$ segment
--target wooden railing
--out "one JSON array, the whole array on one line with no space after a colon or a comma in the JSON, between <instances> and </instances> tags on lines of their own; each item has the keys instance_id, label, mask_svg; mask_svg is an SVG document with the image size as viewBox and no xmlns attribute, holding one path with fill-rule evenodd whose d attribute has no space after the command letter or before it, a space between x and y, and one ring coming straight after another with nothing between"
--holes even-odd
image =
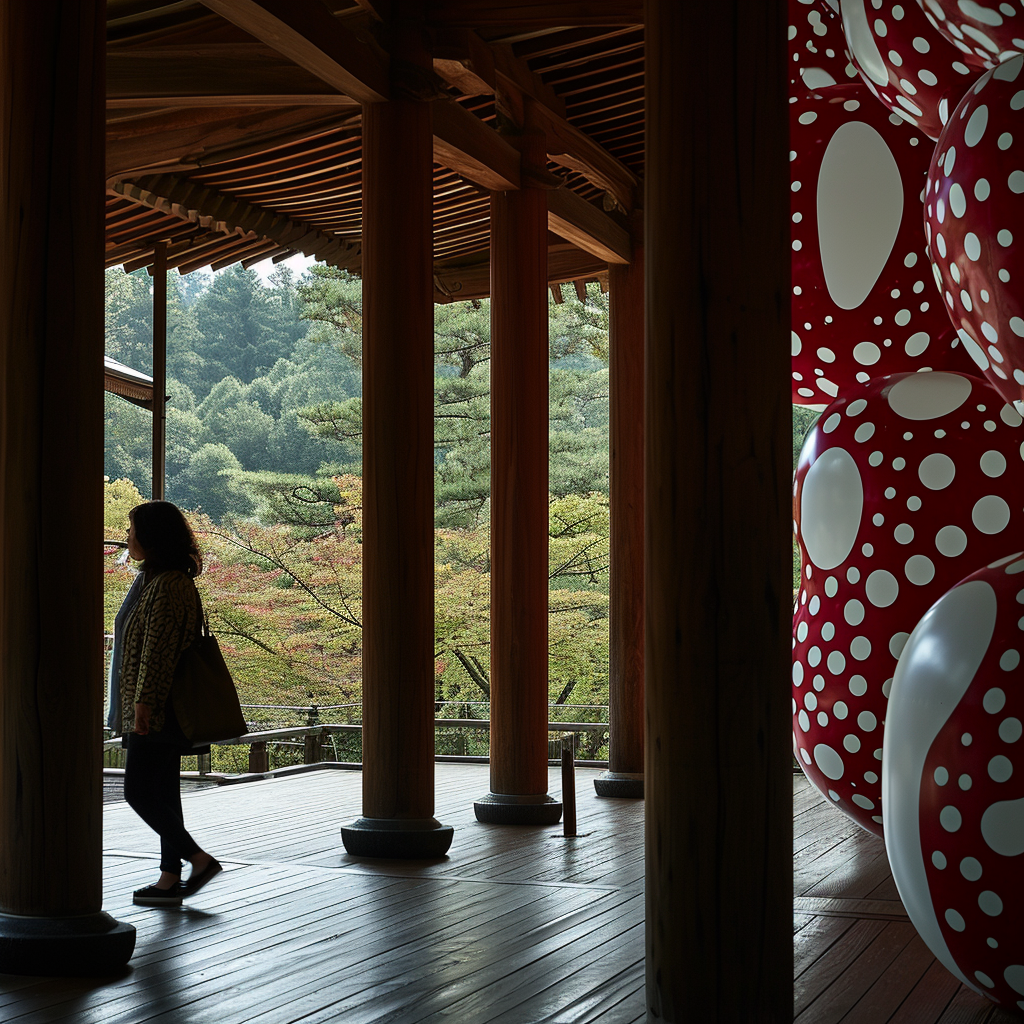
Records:
<instances>
[{"instance_id":1,"label":"wooden railing","mask_svg":"<svg viewBox=\"0 0 1024 1024\"><path fill-rule=\"evenodd\" d=\"M218 747L248 746L248 769L250 773L262 774L271 770L270 747L302 748L302 765L312 765L328 760L339 761L336 745L334 758L324 758L325 748L332 746L335 736L362 734L362 724L316 723L301 726L252 731L241 736L218 743ZM549 758L554 761L561 760L561 735L568 733L592 736L591 745L595 747L606 741L609 725L601 722L549 722ZM487 719L435 719L435 728L479 732L488 731L490 724ZM472 756L454 754L438 756L444 759L487 761L486 755ZM210 754L199 759L199 775L206 775L211 771ZM122 746L120 738L104 740L104 751L118 751Z\"/></svg>"}]
</instances>

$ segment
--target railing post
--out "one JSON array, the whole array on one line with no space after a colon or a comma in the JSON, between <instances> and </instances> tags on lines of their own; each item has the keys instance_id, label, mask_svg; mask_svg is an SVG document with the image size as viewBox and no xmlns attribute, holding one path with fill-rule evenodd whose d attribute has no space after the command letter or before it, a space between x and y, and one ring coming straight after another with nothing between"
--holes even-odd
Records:
<instances>
[{"instance_id":1,"label":"railing post","mask_svg":"<svg viewBox=\"0 0 1024 1024\"><path fill-rule=\"evenodd\" d=\"M564 837L573 837L577 835L576 809L576 797L574 767L574 734L570 732L562 733L561 746L563 829Z\"/></svg>"},{"instance_id":2,"label":"railing post","mask_svg":"<svg viewBox=\"0 0 1024 1024\"><path fill-rule=\"evenodd\" d=\"M204 754L199 754L197 758L198 766L198 772L201 777L210 773L212 766L212 751Z\"/></svg>"},{"instance_id":3,"label":"railing post","mask_svg":"<svg viewBox=\"0 0 1024 1024\"><path fill-rule=\"evenodd\" d=\"M267 743L264 741L258 741L250 744L249 757L249 773L264 773L269 771L269 757Z\"/></svg>"},{"instance_id":4,"label":"railing post","mask_svg":"<svg viewBox=\"0 0 1024 1024\"><path fill-rule=\"evenodd\" d=\"M309 765L319 763L321 759L322 731L306 733L304 740L304 764Z\"/></svg>"}]
</instances>

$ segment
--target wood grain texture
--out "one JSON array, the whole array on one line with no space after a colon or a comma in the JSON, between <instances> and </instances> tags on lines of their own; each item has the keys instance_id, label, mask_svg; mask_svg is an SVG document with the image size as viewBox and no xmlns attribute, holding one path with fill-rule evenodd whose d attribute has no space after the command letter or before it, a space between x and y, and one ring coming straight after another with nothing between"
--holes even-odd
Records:
<instances>
[{"instance_id":1,"label":"wood grain texture","mask_svg":"<svg viewBox=\"0 0 1024 1024\"><path fill-rule=\"evenodd\" d=\"M356 815L361 801L359 772L324 768L304 775L190 792L183 796L185 817L198 840L222 859L226 871L181 911L154 911L130 906L131 890L150 880L157 861L154 836L123 801L105 806L105 905L139 928L138 950L130 972L99 985L91 980L0 977L0 1019L25 1024L73 1020L74 1024L174 1024L215 1019L221 1024L280 1024L281 1020L349 1024L442 1023L505 1024L639 1024L645 1017L643 912L644 802L601 799L593 794L594 769L578 768L580 837L565 841L554 829L487 826L475 822L471 802L487 784L487 765L437 764L437 811L458 832L449 857L435 862L363 862L343 854L334 825L337 815ZM804 1024L1007 1024L1016 1019L961 985L902 926L888 931L890 921L794 914L795 978ZM801 775L793 780L798 829L818 797ZM847 840L861 829L831 810ZM830 902L851 907L868 902L841 896ZM558 768L550 768L549 789L558 794ZM797 897L799 907L827 902Z\"/></svg>"},{"instance_id":2,"label":"wood grain texture","mask_svg":"<svg viewBox=\"0 0 1024 1024\"><path fill-rule=\"evenodd\" d=\"M644 391L644 263L642 243L633 242L630 265L609 267L610 425L610 617L609 713L610 725L609 768L611 772L640 773L644 771L644 577L643 573L644 531L643 423Z\"/></svg>"},{"instance_id":3,"label":"wood grain texture","mask_svg":"<svg viewBox=\"0 0 1024 1024\"><path fill-rule=\"evenodd\" d=\"M530 186L524 177L520 191L493 193L491 201L491 696L491 792L500 794L539 795L547 792L548 617L548 339L547 306L547 210L545 190ZM523 162L544 166L543 136L526 134L522 140Z\"/></svg>"},{"instance_id":4,"label":"wood grain texture","mask_svg":"<svg viewBox=\"0 0 1024 1024\"><path fill-rule=\"evenodd\" d=\"M647 0L647 170L645 198L646 302L646 603L647 999L654 1019L714 1022L782 1022L791 1020L790 791L791 753L789 690L791 571L788 347L789 271L785 5L778 0L753 5L725 2L699 7L667 0ZM729 40L723 47L693 48L693 39Z\"/></svg>"},{"instance_id":5,"label":"wood grain texture","mask_svg":"<svg viewBox=\"0 0 1024 1024\"><path fill-rule=\"evenodd\" d=\"M363 479L364 493L363 586L364 816L373 818L430 819L433 813L434 583L433 546L433 288L431 272L431 123L429 105L407 99L366 106L363 119L364 184L363 293Z\"/></svg>"},{"instance_id":6,"label":"wood grain texture","mask_svg":"<svg viewBox=\"0 0 1024 1024\"><path fill-rule=\"evenodd\" d=\"M101 0L65 0L40 7L16 3L0 5L0 203L0 591L0 911L26 915L53 916L97 912L101 901L101 824L102 608L101 579L103 404L103 125L105 5Z\"/></svg>"}]
</instances>

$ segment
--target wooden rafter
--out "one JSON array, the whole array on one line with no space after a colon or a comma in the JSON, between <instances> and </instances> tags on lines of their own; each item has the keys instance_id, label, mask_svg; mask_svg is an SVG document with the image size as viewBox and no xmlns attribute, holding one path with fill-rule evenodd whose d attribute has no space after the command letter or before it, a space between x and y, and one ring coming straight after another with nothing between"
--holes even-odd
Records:
<instances>
[{"instance_id":1,"label":"wooden rafter","mask_svg":"<svg viewBox=\"0 0 1024 1024\"><path fill-rule=\"evenodd\" d=\"M355 101L265 45L232 43L189 46L186 61L181 47L113 49L107 55L107 109L128 109L141 107L202 106L284 106L335 105L354 106Z\"/></svg>"},{"instance_id":2,"label":"wooden rafter","mask_svg":"<svg viewBox=\"0 0 1024 1024\"><path fill-rule=\"evenodd\" d=\"M359 35L342 27L319 0L201 0L205 6L313 74L336 90L362 103L381 102L389 97L388 57L372 43L370 35Z\"/></svg>"},{"instance_id":3,"label":"wooden rafter","mask_svg":"<svg viewBox=\"0 0 1024 1024\"><path fill-rule=\"evenodd\" d=\"M327 131L345 124L347 120L337 108L285 108L278 110L255 110L248 108L204 108L196 110L169 110L136 121L118 122L107 126L107 175L109 181L153 168L167 173L193 169L203 165L263 152L315 136L319 131ZM358 118L361 107L353 105L349 116Z\"/></svg>"},{"instance_id":4,"label":"wooden rafter","mask_svg":"<svg viewBox=\"0 0 1024 1024\"><path fill-rule=\"evenodd\" d=\"M112 191L141 205L166 212L205 228L212 227L224 234L251 234L254 240L265 239L273 245L299 252L335 266L354 267L359 262L360 246L341 237L329 235L281 214L259 208L235 197L213 191L171 175L160 175L129 182L116 182L110 186Z\"/></svg>"}]
</instances>

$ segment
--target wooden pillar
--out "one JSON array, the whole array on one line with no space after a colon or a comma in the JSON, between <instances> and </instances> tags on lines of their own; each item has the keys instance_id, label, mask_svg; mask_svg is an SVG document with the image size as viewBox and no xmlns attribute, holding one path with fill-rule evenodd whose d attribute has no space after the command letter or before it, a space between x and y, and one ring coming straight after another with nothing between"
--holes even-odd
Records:
<instances>
[{"instance_id":1,"label":"wooden pillar","mask_svg":"<svg viewBox=\"0 0 1024 1024\"><path fill-rule=\"evenodd\" d=\"M698 4L647 0L646 321L645 525L646 541L646 919L648 1020L789 1024L792 1019L791 755L789 678L791 598L788 165L785 48L787 16L784 0ZM695 40L728 40L728 46L702 47Z\"/></svg>"},{"instance_id":2,"label":"wooden pillar","mask_svg":"<svg viewBox=\"0 0 1024 1024\"><path fill-rule=\"evenodd\" d=\"M641 798L644 794L644 641L643 418L640 412L644 407L644 263L640 224L635 227L631 264L609 266L610 315L610 574L609 769L595 780L595 791L601 796Z\"/></svg>"},{"instance_id":3,"label":"wooden pillar","mask_svg":"<svg viewBox=\"0 0 1024 1024\"><path fill-rule=\"evenodd\" d=\"M166 434L166 363L167 329L167 270L166 243L156 243L152 268L153 284L153 387L152 454L152 482L151 491L153 500L163 500L165 495Z\"/></svg>"},{"instance_id":4,"label":"wooden pillar","mask_svg":"<svg viewBox=\"0 0 1024 1024\"><path fill-rule=\"evenodd\" d=\"M551 824L560 820L562 805L548 796L548 454L549 449L547 275L547 195L523 174L521 190L491 194L491 603L490 792L474 804L478 821L506 824ZM546 153L543 134L528 133L520 137L522 159L525 166L545 167Z\"/></svg>"},{"instance_id":5,"label":"wooden pillar","mask_svg":"<svg viewBox=\"0 0 1024 1024\"><path fill-rule=\"evenodd\" d=\"M434 820L433 315L432 242L432 125L429 104L411 99L397 99L363 107L363 794L363 817L341 829L345 848L353 855L403 858L444 856L452 842L453 829ZM410 38L399 42L395 55L430 66Z\"/></svg>"},{"instance_id":6,"label":"wooden pillar","mask_svg":"<svg viewBox=\"0 0 1024 1024\"><path fill-rule=\"evenodd\" d=\"M102 567L103 337L104 54L106 4L101 0L58 0L44 5L0 3L0 204L0 564L0 972L43 974L98 974L122 968L134 951L135 929L102 913Z\"/></svg>"}]
</instances>

